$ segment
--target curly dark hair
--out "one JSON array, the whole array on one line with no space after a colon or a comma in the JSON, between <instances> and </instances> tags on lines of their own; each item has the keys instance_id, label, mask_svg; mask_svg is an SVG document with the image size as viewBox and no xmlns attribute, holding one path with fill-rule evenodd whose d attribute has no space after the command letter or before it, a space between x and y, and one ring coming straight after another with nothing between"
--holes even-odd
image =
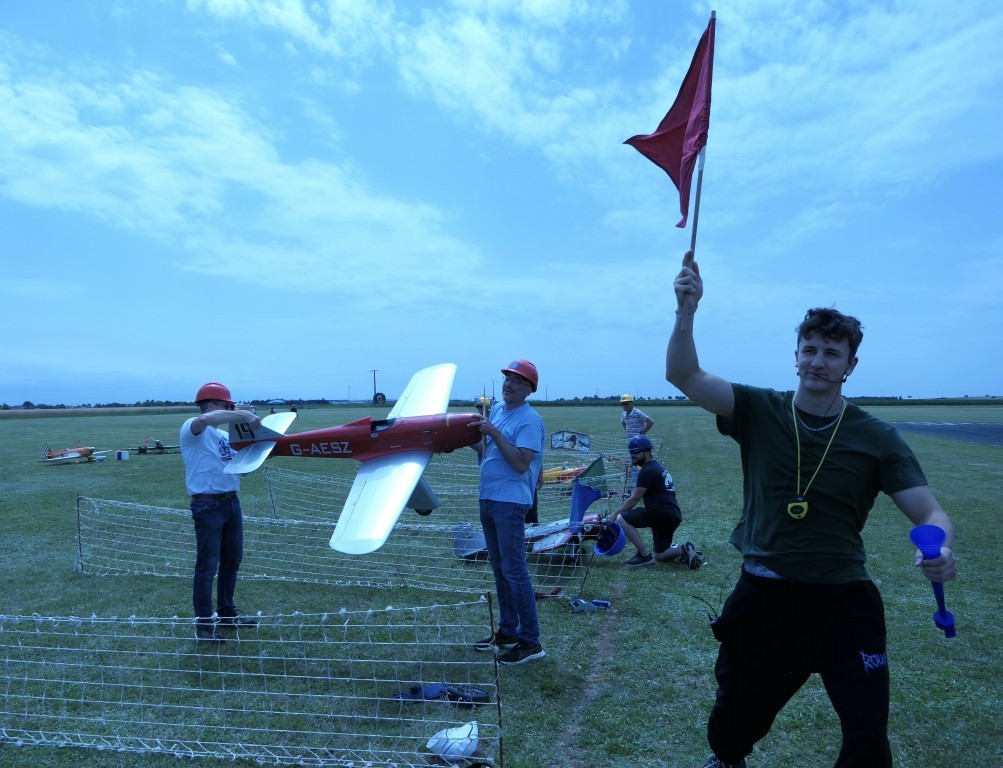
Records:
<instances>
[{"instance_id":1,"label":"curly dark hair","mask_svg":"<svg viewBox=\"0 0 1003 768\"><path fill-rule=\"evenodd\" d=\"M797 340L799 345L803 338L817 335L828 341L840 341L844 339L848 341L850 358L854 357L863 338L862 324L854 317L845 315L832 308L814 308L808 310L804 319L797 328Z\"/></svg>"}]
</instances>

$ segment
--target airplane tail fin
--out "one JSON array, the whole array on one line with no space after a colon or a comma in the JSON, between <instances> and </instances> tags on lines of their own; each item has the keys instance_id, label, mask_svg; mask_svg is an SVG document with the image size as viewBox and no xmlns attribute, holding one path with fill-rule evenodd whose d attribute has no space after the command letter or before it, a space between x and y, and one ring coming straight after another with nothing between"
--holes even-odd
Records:
<instances>
[{"instance_id":1,"label":"airplane tail fin","mask_svg":"<svg viewBox=\"0 0 1003 768\"><path fill-rule=\"evenodd\" d=\"M275 439L282 437L296 417L296 413L286 412L266 416L258 429L250 430L245 423L235 424L231 423L229 427L229 437L231 444L245 444L240 450L236 451L233 458L223 470L228 474L247 474L259 468L269 455L276 444Z\"/></svg>"}]
</instances>

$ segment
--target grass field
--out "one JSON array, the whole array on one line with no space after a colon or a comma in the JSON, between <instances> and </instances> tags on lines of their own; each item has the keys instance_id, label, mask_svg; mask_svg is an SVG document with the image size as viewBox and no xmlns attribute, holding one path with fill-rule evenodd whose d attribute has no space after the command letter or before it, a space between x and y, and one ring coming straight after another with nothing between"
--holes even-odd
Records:
<instances>
[{"instance_id":1,"label":"grass field","mask_svg":"<svg viewBox=\"0 0 1003 768\"><path fill-rule=\"evenodd\" d=\"M594 560L583 596L612 600L612 609L588 615L572 613L564 599L540 603L546 660L500 671L507 768L634 766L640 768L700 766L708 752L704 730L714 691L712 670L716 652L701 599L719 609L737 576L739 556L726 542L741 504L741 477L736 446L716 432L712 417L690 406L641 406L657 422L652 436L664 438L663 461L674 476L685 520L678 535L694 541L711 562L695 573L663 564L634 571L622 567L623 557ZM998 506L1003 488L1003 449L908 434L935 492L956 523L960 576L946 588L948 605L957 618L958 636L948 641L933 625L934 601L928 584L914 571L906 519L882 496L865 531L870 573L879 584L886 605L892 678L891 740L897 767L940 765L1003 767L1003 695L999 686L1003 568ZM147 436L174 444L186 412L148 413L126 410L105 414L47 414L46 419L0 413L0 513L5 533L0 544L0 573L5 587L0 614L188 616L191 586L186 580L151 577L94 577L75 574L75 496L82 495L184 509L187 505L180 455L138 456L134 450ZM814 678L784 709L771 732L750 758L751 768L797 768L832 765L838 752L839 730L821 685ZM256 581L238 584L238 600L246 610L289 613L402 605L412 594ZM0 745L0 766L42 768L75 764L108 768L175 766L177 758ZM601 436L619 434L618 407L538 407L549 430L568 428ZM869 409L889 421L1003 422L1003 407L901 406ZM64 448L79 442L103 449L131 449L131 460L84 465L44 465L42 447ZM385 415L385 409L341 407L300 410L296 431L342 423L366 415ZM243 479L242 502L247 515L266 506L261 473ZM313 462L311 470L350 472L351 466L337 462ZM275 459L292 468L304 468L305 460ZM470 520L476 521L475 500L470 500Z\"/></svg>"}]
</instances>

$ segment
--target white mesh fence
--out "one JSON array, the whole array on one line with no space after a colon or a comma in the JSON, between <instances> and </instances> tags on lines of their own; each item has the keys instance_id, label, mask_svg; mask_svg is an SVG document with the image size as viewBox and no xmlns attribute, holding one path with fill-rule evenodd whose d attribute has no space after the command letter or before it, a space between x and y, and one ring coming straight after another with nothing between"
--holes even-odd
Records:
<instances>
[{"instance_id":1,"label":"white mesh fence","mask_svg":"<svg viewBox=\"0 0 1003 768\"><path fill-rule=\"evenodd\" d=\"M477 508L478 470L473 450L434 456L424 476L443 505L426 518L406 509L383 548L366 556L346 555L333 550L327 545L352 483L351 477L301 472L271 465L264 469L272 516L244 515L244 559L241 565L241 579L265 579L377 587L406 587L480 595L493 590L493 579L480 533ZM193 537L189 511L80 496L78 500L78 571L90 574L132 573L191 578ZM627 470L625 443L619 440L600 445L593 439L589 450L545 450L544 470L554 481L544 483L538 494L539 524L527 526L527 560L535 588L540 596L577 594L585 577L583 538L568 536L573 474L602 455L607 489L617 494L626 489ZM602 498L588 511L606 515L612 500ZM311 468L320 469L322 460L315 460Z\"/></svg>"},{"instance_id":2,"label":"white mesh fence","mask_svg":"<svg viewBox=\"0 0 1003 768\"><path fill-rule=\"evenodd\" d=\"M494 655L475 652L470 645L491 633L490 605L485 601L374 611L264 616L256 627L227 631L228 641L220 645L195 642L191 620L167 619L0 616L0 669L4 689L0 702L0 745L68 746L192 757L248 758L264 764L322 766L409 766L444 765L427 742L444 729L460 729L460 736L470 736L470 722L476 722L477 742L472 758L488 765L502 765L501 710Z\"/></svg>"}]
</instances>

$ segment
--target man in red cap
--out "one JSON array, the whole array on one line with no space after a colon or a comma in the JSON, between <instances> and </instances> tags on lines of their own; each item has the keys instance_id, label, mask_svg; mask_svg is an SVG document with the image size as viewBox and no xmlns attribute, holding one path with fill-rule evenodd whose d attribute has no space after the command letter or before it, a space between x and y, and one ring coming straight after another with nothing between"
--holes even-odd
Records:
<instances>
[{"instance_id":1,"label":"man in red cap","mask_svg":"<svg viewBox=\"0 0 1003 768\"><path fill-rule=\"evenodd\" d=\"M244 423L254 430L262 423L253 411L237 410L228 389L216 381L201 386L196 396L200 414L187 420L180 430L180 444L196 537L196 560L193 584L193 605L196 617L196 640L218 644L225 641L213 622L212 587L218 571L216 615L220 624L236 627L255 625L257 620L238 611L234 599L237 575L243 552L242 514L238 497L239 476L225 473L224 468L233 457L227 434L217 428L223 424Z\"/></svg>"},{"instance_id":2,"label":"man in red cap","mask_svg":"<svg viewBox=\"0 0 1003 768\"><path fill-rule=\"evenodd\" d=\"M505 376L502 388L503 402L494 405L488 418L481 417L480 428L485 440L472 446L481 455L479 493L480 519L496 586L500 614L498 628L491 636L474 645L480 651L501 651L497 661L502 664L518 664L546 656L541 643L535 595L526 562L525 521L532 504L542 465L545 431L542 419L525 400L538 388L537 368L527 360L516 360L501 371Z\"/></svg>"}]
</instances>

